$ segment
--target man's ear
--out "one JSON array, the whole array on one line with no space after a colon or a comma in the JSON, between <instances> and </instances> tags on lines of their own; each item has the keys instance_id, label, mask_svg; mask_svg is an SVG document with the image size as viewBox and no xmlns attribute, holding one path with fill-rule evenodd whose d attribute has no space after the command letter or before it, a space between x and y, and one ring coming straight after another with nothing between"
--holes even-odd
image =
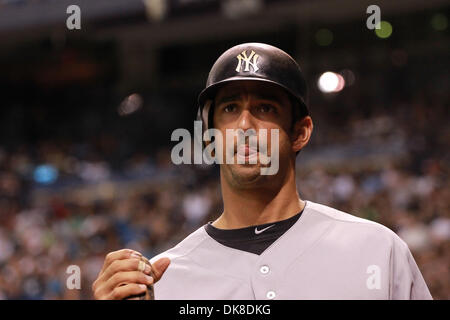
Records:
<instances>
[{"instance_id":1,"label":"man's ear","mask_svg":"<svg viewBox=\"0 0 450 320\"><path fill-rule=\"evenodd\" d=\"M309 141L312 134L313 128L313 124L311 116L306 116L296 121L293 127L291 136L292 148L293 152L297 152L306 146Z\"/></svg>"}]
</instances>

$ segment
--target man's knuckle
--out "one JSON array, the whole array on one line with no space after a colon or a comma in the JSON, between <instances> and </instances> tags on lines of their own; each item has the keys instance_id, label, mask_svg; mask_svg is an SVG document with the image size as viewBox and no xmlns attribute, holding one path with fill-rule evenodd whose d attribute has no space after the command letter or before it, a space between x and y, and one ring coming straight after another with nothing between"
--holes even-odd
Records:
<instances>
[{"instance_id":1,"label":"man's knuckle","mask_svg":"<svg viewBox=\"0 0 450 320\"><path fill-rule=\"evenodd\" d=\"M120 250L120 251L123 256L130 255L133 251L134 253L134 250L126 248L127 249L124 249Z\"/></svg>"},{"instance_id":2,"label":"man's knuckle","mask_svg":"<svg viewBox=\"0 0 450 320\"><path fill-rule=\"evenodd\" d=\"M110 281L114 283L117 282L119 282L121 274L119 271L118 273L114 273L110 278Z\"/></svg>"},{"instance_id":3,"label":"man's knuckle","mask_svg":"<svg viewBox=\"0 0 450 320\"><path fill-rule=\"evenodd\" d=\"M112 299L118 299L120 297L120 293L118 288L116 288L111 292L111 296L114 298Z\"/></svg>"},{"instance_id":4,"label":"man's knuckle","mask_svg":"<svg viewBox=\"0 0 450 320\"><path fill-rule=\"evenodd\" d=\"M110 263L112 260L112 255L113 253L111 252L107 254L105 258L105 262Z\"/></svg>"},{"instance_id":5,"label":"man's knuckle","mask_svg":"<svg viewBox=\"0 0 450 320\"><path fill-rule=\"evenodd\" d=\"M100 296L98 290L94 290L93 295L95 300L96 299L100 299Z\"/></svg>"},{"instance_id":6,"label":"man's knuckle","mask_svg":"<svg viewBox=\"0 0 450 320\"><path fill-rule=\"evenodd\" d=\"M115 260L111 262L110 266L110 270L111 270L113 274L118 272L120 269L120 264L119 260Z\"/></svg>"},{"instance_id":7,"label":"man's knuckle","mask_svg":"<svg viewBox=\"0 0 450 320\"><path fill-rule=\"evenodd\" d=\"M140 272L139 271L138 278L139 282L141 283L145 283L147 282L147 278L146 275Z\"/></svg>"}]
</instances>

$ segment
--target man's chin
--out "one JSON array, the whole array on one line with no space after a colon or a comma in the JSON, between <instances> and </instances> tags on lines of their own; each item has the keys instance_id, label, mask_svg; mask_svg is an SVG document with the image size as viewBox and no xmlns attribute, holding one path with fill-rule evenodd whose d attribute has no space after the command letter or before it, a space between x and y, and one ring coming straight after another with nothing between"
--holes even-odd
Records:
<instances>
[{"instance_id":1,"label":"man's chin","mask_svg":"<svg viewBox=\"0 0 450 320\"><path fill-rule=\"evenodd\" d=\"M262 179L261 170L260 165L256 164L235 164L230 166L230 170L233 181L238 184L243 186L248 185L253 185Z\"/></svg>"}]
</instances>

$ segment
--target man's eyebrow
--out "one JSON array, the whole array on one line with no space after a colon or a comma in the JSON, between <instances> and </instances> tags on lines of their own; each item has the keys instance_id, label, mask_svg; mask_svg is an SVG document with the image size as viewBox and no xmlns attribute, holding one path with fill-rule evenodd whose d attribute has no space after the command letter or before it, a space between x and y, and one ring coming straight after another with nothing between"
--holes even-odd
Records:
<instances>
[{"instance_id":1,"label":"man's eyebrow","mask_svg":"<svg viewBox=\"0 0 450 320\"><path fill-rule=\"evenodd\" d=\"M277 95L266 92L267 93L253 93L251 94L253 98L260 100L267 100L278 101L282 98ZM238 100L241 98L241 94L232 94L222 97L218 100L218 104L220 104Z\"/></svg>"},{"instance_id":2,"label":"man's eyebrow","mask_svg":"<svg viewBox=\"0 0 450 320\"><path fill-rule=\"evenodd\" d=\"M225 103L238 100L240 98L240 94L234 94L226 96L220 98L218 101L218 103L219 105Z\"/></svg>"},{"instance_id":3,"label":"man's eyebrow","mask_svg":"<svg viewBox=\"0 0 450 320\"><path fill-rule=\"evenodd\" d=\"M282 99L278 95L267 92L263 92L265 93L259 93L253 94L253 97L259 100L266 100L279 101Z\"/></svg>"}]
</instances>

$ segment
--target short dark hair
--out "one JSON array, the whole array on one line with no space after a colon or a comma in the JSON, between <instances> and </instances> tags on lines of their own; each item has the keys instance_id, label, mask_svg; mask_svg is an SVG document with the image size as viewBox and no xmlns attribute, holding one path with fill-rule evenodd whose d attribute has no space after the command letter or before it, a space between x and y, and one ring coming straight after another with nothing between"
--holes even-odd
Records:
<instances>
[{"instance_id":1,"label":"short dark hair","mask_svg":"<svg viewBox=\"0 0 450 320\"><path fill-rule=\"evenodd\" d=\"M306 106L302 103L301 103L295 98L290 95L289 94L289 98L292 108L292 118L291 129L293 129L294 124L299 120L304 118L304 117L309 115L309 112Z\"/></svg>"},{"instance_id":2,"label":"short dark hair","mask_svg":"<svg viewBox=\"0 0 450 320\"><path fill-rule=\"evenodd\" d=\"M289 95L289 99L292 107L292 114L291 131L293 130L296 122L300 120L309 115L309 112L306 106L302 103L301 103L295 98L291 95ZM301 150L300 150L296 152L296 157L300 152Z\"/></svg>"}]
</instances>

